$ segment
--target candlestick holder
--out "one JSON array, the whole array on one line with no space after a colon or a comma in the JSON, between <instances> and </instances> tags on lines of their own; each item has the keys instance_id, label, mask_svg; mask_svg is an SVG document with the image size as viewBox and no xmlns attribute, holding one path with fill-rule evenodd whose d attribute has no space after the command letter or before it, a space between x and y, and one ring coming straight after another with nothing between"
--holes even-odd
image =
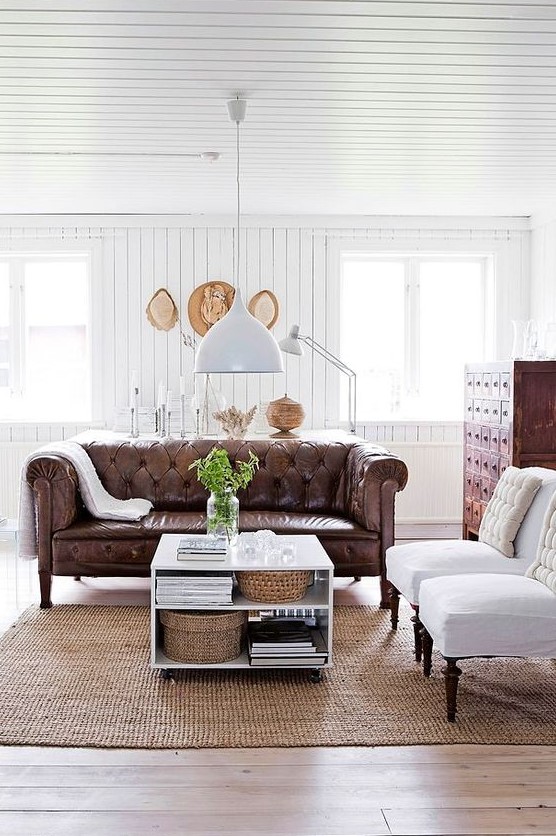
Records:
<instances>
[{"instance_id":1,"label":"candlestick holder","mask_svg":"<svg viewBox=\"0 0 556 836\"><path fill-rule=\"evenodd\" d=\"M130 407L130 437L135 438L139 437L138 405L137 407L139 390L136 386L133 391L133 399L132 403Z\"/></svg>"},{"instance_id":2,"label":"candlestick holder","mask_svg":"<svg viewBox=\"0 0 556 836\"><path fill-rule=\"evenodd\" d=\"M171 407L168 405L165 412L165 419L164 436L169 438L170 434L171 414L172 414Z\"/></svg>"},{"instance_id":3,"label":"candlestick holder","mask_svg":"<svg viewBox=\"0 0 556 836\"><path fill-rule=\"evenodd\" d=\"M159 437L164 437L166 434L166 409L164 405L162 405L157 408L157 418L158 416L157 425L157 433Z\"/></svg>"},{"instance_id":4,"label":"candlestick holder","mask_svg":"<svg viewBox=\"0 0 556 836\"><path fill-rule=\"evenodd\" d=\"M185 394L181 394L180 397L180 437L184 438L186 434L185 423Z\"/></svg>"}]
</instances>

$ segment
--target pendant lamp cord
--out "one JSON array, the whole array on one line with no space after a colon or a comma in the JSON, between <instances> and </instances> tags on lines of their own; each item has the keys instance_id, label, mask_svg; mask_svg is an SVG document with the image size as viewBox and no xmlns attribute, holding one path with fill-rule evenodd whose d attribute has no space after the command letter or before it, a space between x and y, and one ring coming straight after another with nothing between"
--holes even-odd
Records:
<instances>
[{"instance_id":1,"label":"pendant lamp cord","mask_svg":"<svg viewBox=\"0 0 556 836\"><path fill-rule=\"evenodd\" d=\"M236 235L237 239L236 244L236 265L235 284L239 290L240 242L240 122L236 120L236 170L237 192L237 226Z\"/></svg>"}]
</instances>

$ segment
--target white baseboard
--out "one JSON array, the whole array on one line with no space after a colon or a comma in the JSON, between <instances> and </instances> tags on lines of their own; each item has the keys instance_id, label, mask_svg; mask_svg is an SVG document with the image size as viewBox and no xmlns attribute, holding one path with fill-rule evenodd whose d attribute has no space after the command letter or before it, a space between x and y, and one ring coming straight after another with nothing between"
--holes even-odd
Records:
<instances>
[{"instance_id":1,"label":"white baseboard","mask_svg":"<svg viewBox=\"0 0 556 836\"><path fill-rule=\"evenodd\" d=\"M430 522L408 521L406 522L396 522L395 527L395 534L396 540L415 540L438 539L459 539L462 535L462 525L461 521L444 522Z\"/></svg>"}]
</instances>

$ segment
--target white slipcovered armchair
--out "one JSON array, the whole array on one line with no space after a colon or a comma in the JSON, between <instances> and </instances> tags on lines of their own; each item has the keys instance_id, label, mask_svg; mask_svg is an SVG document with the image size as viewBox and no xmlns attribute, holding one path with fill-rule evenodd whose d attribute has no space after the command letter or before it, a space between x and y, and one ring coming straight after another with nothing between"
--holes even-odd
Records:
<instances>
[{"instance_id":1,"label":"white slipcovered armchair","mask_svg":"<svg viewBox=\"0 0 556 836\"><path fill-rule=\"evenodd\" d=\"M397 629L400 593L408 601L414 610L415 659L420 663L422 656L422 622L420 616L420 593L422 582L435 578L475 574L502 576L522 576L534 560L546 510L556 490L556 470L532 466L518 471L526 476L537 477L541 482L515 535L513 558L486 542L466 540L442 540L420 541L390 547L386 552L386 574L391 586L390 604L392 629ZM458 577L454 584L456 588L461 581ZM494 495L489 507L495 500Z\"/></svg>"},{"instance_id":2,"label":"white slipcovered armchair","mask_svg":"<svg viewBox=\"0 0 556 836\"><path fill-rule=\"evenodd\" d=\"M433 643L447 662L443 672L445 679L447 720L454 723L456 717L458 680L462 672L457 663L461 658L486 657L556 658L556 496L548 508L535 562L527 571L527 576L491 574L474 574L463 576L446 576L425 580L421 586L420 607L423 647L423 671L426 677L431 673Z\"/></svg>"}]
</instances>

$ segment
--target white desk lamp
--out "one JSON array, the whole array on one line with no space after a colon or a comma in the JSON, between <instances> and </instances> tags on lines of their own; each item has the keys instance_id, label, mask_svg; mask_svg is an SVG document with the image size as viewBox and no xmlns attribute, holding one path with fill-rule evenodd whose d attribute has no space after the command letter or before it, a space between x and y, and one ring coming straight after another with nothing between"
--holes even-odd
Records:
<instances>
[{"instance_id":1,"label":"white desk lamp","mask_svg":"<svg viewBox=\"0 0 556 836\"><path fill-rule=\"evenodd\" d=\"M348 395L349 399L348 412L349 429L351 433L356 433L356 373L342 361L310 336L299 334L299 325L293 325L287 338L281 340L278 344L281 350L285 353L300 356L304 353L302 343L304 343L340 371L348 377Z\"/></svg>"}]
</instances>

